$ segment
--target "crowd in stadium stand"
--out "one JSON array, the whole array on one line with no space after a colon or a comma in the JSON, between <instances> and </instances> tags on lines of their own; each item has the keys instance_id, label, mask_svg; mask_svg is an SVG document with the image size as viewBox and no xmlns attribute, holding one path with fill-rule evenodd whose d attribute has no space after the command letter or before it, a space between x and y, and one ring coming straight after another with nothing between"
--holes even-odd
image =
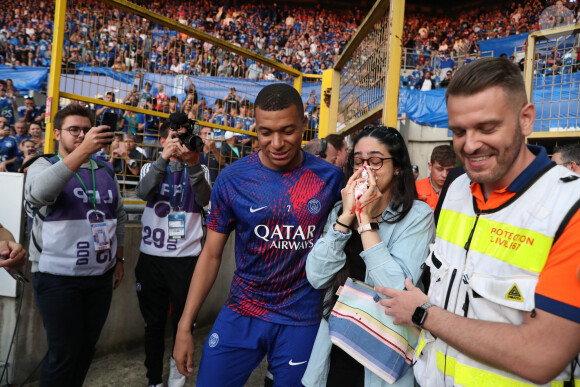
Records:
<instances>
[{"instance_id":1,"label":"crowd in stadium stand","mask_svg":"<svg viewBox=\"0 0 580 387\"><path fill-rule=\"evenodd\" d=\"M326 9L267 5L263 4L223 5L206 1L137 2L151 10L227 41L288 65L305 73L318 74L333 64L364 18L365 13L357 8L334 12ZM170 37L155 34L156 30L147 20L134 16L129 16L95 0L73 5L74 17L68 17L64 57L70 62L110 67L117 71L130 71L140 68L161 73L186 73L200 75L246 77L252 79L279 79L284 76L238 56L217 52L213 45L193 39L179 40L181 36ZM542 11L557 1L523 0L502 8L479 8L454 16L440 16L412 13L405 16L404 47L412 50L411 65L425 65L434 60L436 68L446 58L446 54L462 57L467 53L478 54L477 41L512 35L538 29ZM50 65L54 5L52 1L26 1L16 3L7 1L0 6L0 62L13 65L46 66ZM574 9L573 5L565 3L564 7Z\"/></svg>"},{"instance_id":2,"label":"crowd in stadium stand","mask_svg":"<svg viewBox=\"0 0 580 387\"><path fill-rule=\"evenodd\" d=\"M64 67L80 64L110 68L116 71L145 71L157 73L220 76L254 79L285 80L285 74L198 40L177 34L171 36L145 19L114 10L100 2L92 0L72 4L68 12L63 59ZM177 1L169 2L137 1L150 10L304 72L319 74L326 68L331 67L364 18L365 12L357 8L333 11L322 9L270 4L219 5L206 0L196 1ZM407 63L412 69L400 79L402 86L422 90L446 87L456 69L482 56L477 41L508 36L538 29L555 20L566 23L574 21L575 4L553 0L522 0L503 7L477 8L454 17L413 13L407 14L404 26L404 47L408 50ZM49 66L51 59L54 1L20 1L0 4L0 64L15 66ZM209 107L191 84L186 97L181 101L164 93L163 85L145 83L140 90L132 90L122 103L169 113L182 110L191 118L251 131L253 122L251 101L239 99L234 88ZM0 84L0 110L14 133L0 130L1 140L8 147L8 137L17 139L14 162L8 166L5 156L0 164L0 170L17 170L25 156L20 145L27 135L33 139L28 145L40 153L42 145L35 128L17 128L23 133L16 133L17 121L42 125L43 113L32 98L20 99L18 107L14 98L17 94L11 81L2 80ZM118 114L120 129L151 148L145 147L144 155L151 160L154 156L158 118L128 111L109 109ZM555 51L547 55L538 54L536 61L543 74L557 74L566 61ZM316 130L318 123L318 101L305 104L310 129ZM251 148L250 138L234 136L244 152ZM564 15L541 12L552 6ZM97 105L94 109L98 118L107 109ZM226 140L223 133L216 131L213 139ZM123 139L118 138L119 150L123 150ZM104 97L115 101L115 94ZM306 140L316 136L312 131Z\"/></svg>"}]
</instances>

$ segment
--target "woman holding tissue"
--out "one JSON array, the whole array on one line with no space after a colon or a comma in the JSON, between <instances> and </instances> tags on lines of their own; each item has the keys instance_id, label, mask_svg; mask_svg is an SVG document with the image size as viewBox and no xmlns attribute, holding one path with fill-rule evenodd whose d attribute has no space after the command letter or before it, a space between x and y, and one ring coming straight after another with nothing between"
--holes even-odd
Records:
<instances>
[{"instance_id":1,"label":"woman holding tissue","mask_svg":"<svg viewBox=\"0 0 580 387\"><path fill-rule=\"evenodd\" d=\"M302 383L307 387L332 386L379 386L389 384L361 365L329 340L328 317L337 299L336 292L349 276L362 281L371 286L387 286L403 290L405 278L411 278L416 285L422 273L421 266L428 255L429 245L436 235L432 212L427 204L417 199L410 158L403 138L395 128L382 127L367 127L354 139L354 148L349 158L354 171L342 192L342 201L338 202L328 217L323 236L316 242L307 259L306 272L309 281L314 288L326 290L322 310L323 318ZM394 385L412 387L414 383L413 372L411 367Z\"/></svg>"}]
</instances>

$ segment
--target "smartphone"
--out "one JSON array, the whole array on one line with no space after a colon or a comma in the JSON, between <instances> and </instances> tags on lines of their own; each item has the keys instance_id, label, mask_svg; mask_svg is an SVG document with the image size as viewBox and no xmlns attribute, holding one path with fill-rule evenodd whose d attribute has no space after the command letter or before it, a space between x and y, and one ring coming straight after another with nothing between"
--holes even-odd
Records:
<instances>
[{"instance_id":1,"label":"smartphone","mask_svg":"<svg viewBox=\"0 0 580 387\"><path fill-rule=\"evenodd\" d=\"M100 121L99 125L104 125L109 126L110 129L105 132L115 132L117 129L117 119L118 117L116 113L112 112L104 112L101 117L101 121ZM110 142L112 142L112 137Z\"/></svg>"}]
</instances>

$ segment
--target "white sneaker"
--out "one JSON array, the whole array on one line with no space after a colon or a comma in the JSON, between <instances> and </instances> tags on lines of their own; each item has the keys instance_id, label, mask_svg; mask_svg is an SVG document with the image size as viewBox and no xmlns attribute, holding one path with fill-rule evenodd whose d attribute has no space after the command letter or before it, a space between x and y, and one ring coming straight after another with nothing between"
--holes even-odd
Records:
<instances>
[{"instance_id":1,"label":"white sneaker","mask_svg":"<svg viewBox=\"0 0 580 387\"><path fill-rule=\"evenodd\" d=\"M173 357L171 357L170 362L170 369L168 381L168 387L183 387L185 384L186 380L186 376L180 374L177 368L175 361Z\"/></svg>"}]
</instances>

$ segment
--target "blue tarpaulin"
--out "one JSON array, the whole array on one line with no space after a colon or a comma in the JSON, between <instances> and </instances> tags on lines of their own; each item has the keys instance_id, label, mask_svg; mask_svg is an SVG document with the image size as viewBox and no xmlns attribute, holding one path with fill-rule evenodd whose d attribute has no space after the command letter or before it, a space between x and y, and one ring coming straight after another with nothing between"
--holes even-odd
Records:
<instances>
[{"instance_id":1,"label":"blue tarpaulin","mask_svg":"<svg viewBox=\"0 0 580 387\"><path fill-rule=\"evenodd\" d=\"M498 57L503 53L505 53L509 59L510 55L514 54L514 49L522 47L527 38L528 33L521 33L523 34L514 35L506 37L494 39L478 41L479 48L482 52L493 51L493 56Z\"/></svg>"},{"instance_id":2,"label":"blue tarpaulin","mask_svg":"<svg viewBox=\"0 0 580 387\"><path fill-rule=\"evenodd\" d=\"M31 90L40 92L43 84L47 79L49 68L41 67L16 66L12 67L7 65L0 65L0 79L4 80L8 79L12 79L16 90L22 93L27 93Z\"/></svg>"},{"instance_id":3,"label":"blue tarpaulin","mask_svg":"<svg viewBox=\"0 0 580 387\"><path fill-rule=\"evenodd\" d=\"M413 121L419 124L435 127L448 127L447 111L445 101L445 93L446 89L437 89L429 91L412 90L406 89L401 89L399 97L399 114L405 113Z\"/></svg>"}]
</instances>

